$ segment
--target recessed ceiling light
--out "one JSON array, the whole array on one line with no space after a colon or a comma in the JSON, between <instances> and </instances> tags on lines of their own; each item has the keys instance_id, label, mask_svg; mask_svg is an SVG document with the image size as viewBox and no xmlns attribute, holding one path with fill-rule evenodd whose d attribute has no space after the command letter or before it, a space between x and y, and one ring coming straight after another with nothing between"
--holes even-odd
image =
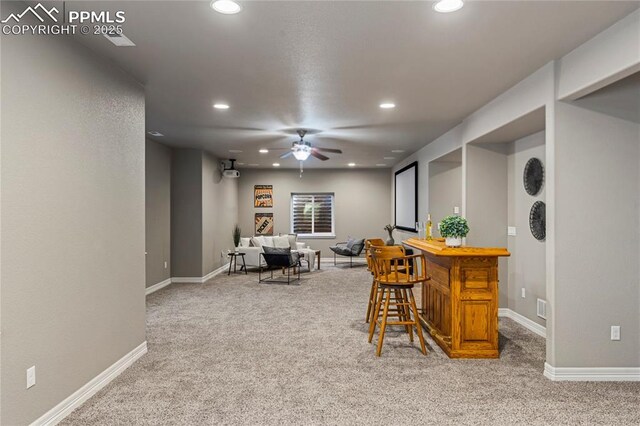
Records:
<instances>
[{"instance_id":1,"label":"recessed ceiling light","mask_svg":"<svg viewBox=\"0 0 640 426\"><path fill-rule=\"evenodd\" d=\"M383 167L387 165L385 164L380 163L376 164L376 166Z\"/></svg>"},{"instance_id":2,"label":"recessed ceiling light","mask_svg":"<svg viewBox=\"0 0 640 426\"><path fill-rule=\"evenodd\" d=\"M281 165L278 163L273 163L274 168L275 167L279 167Z\"/></svg>"},{"instance_id":3,"label":"recessed ceiling light","mask_svg":"<svg viewBox=\"0 0 640 426\"><path fill-rule=\"evenodd\" d=\"M148 131L147 133L152 136L161 137L165 136L161 133L156 131Z\"/></svg>"},{"instance_id":4,"label":"recessed ceiling light","mask_svg":"<svg viewBox=\"0 0 640 426\"><path fill-rule=\"evenodd\" d=\"M217 103L212 106L216 109L224 110L229 109L229 104Z\"/></svg>"},{"instance_id":5,"label":"recessed ceiling light","mask_svg":"<svg viewBox=\"0 0 640 426\"><path fill-rule=\"evenodd\" d=\"M232 153L241 153L244 151L235 149L230 149L229 152Z\"/></svg>"},{"instance_id":6,"label":"recessed ceiling light","mask_svg":"<svg viewBox=\"0 0 640 426\"><path fill-rule=\"evenodd\" d=\"M385 109L390 109L395 108L396 105L394 103L390 103L389 102L385 103L381 103L379 106L380 108Z\"/></svg>"},{"instance_id":7,"label":"recessed ceiling light","mask_svg":"<svg viewBox=\"0 0 640 426\"><path fill-rule=\"evenodd\" d=\"M213 0L211 3L211 7L216 11L223 14L234 14L238 13L242 10L241 6L237 3L231 0Z\"/></svg>"},{"instance_id":8,"label":"recessed ceiling light","mask_svg":"<svg viewBox=\"0 0 640 426\"><path fill-rule=\"evenodd\" d=\"M395 149L397 150L393 150L390 152L395 153L402 153L405 151L403 150Z\"/></svg>"},{"instance_id":9,"label":"recessed ceiling light","mask_svg":"<svg viewBox=\"0 0 640 426\"><path fill-rule=\"evenodd\" d=\"M244 165L246 164L242 162L238 162L237 165Z\"/></svg>"},{"instance_id":10,"label":"recessed ceiling light","mask_svg":"<svg viewBox=\"0 0 640 426\"><path fill-rule=\"evenodd\" d=\"M443 13L448 13L456 11L462 8L464 4L463 0L440 0L433 5L433 9L438 12Z\"/></svg>"},{"instance_id":11,"label":"recessed ceiling light","mask_svg":"<svg viewBox=\"0 0 640 426\"><path fill-rule=\"evenodd\" d=\"M349 165L347 166L351 167L355 167L356 165L357 164L352 162L347 164Z\"/></svg>"},{"instance_id":12,"label":"recessed ceiling light","mask_svg":"<svg viewBox=\"0 0 640 426\"><path fill-rule=\"evenodd\" d=\"M260 149L259 152L264 154L269 152L269 150L267 149Z\"/></svg>"},{"instance_id":13,"label":"recessed ceiling light","mask_svg":"<svg viewBox=\"0 0 640 426\"><path fill-rule=\"evenodd\" d=\"M389 160L393 160L396 158L394 157L385 157L382 159Z\"/></svg>"}]
</instances>

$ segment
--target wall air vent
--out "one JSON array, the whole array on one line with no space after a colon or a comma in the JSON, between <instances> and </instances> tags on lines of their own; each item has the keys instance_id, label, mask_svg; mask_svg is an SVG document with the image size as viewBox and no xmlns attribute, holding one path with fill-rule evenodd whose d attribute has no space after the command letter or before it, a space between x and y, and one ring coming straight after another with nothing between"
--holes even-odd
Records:
<instances>
[{"instance_id":1,"label":"wall air vent","mask_svg":"<svg viewBox=\"0 0 640 426\"><path fill-rule=\"evenodd\" d=\"M158 137L162 137L165 136L161 133L156 131L148 131L147 133L152 136Z\"/></svg>"},{"instance_id":2,"label":"wall air vent","mask_svg":"<svg viewBox=\"0 0 640 426\"><path fill-rule=\"evenodd\" d=\"M122 33L119 34L115 31L110 31L103 34L105 37L115 45L119 47L135 46L135 44Z\"/></svg>"},{"instance_id":3,"label":"wall air vent","mask_svg":"<svg viewBox=\"0 0 640 426\"><path fill-rule=\"evenodd\" d=\"M546 320L547 316L546 315L546 301L538 298L537 301L537 316Z\"/></svg>"}]
</instances>

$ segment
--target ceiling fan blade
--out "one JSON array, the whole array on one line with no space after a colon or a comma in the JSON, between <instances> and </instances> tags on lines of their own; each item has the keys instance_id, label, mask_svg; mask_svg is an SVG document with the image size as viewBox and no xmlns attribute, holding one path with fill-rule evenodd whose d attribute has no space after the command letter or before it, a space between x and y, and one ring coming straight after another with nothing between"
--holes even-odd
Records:
<instances>
[{"instance_id":1,"label":"ceiling fan blade","mask_svg":"<svg viewBox=\"0 0 640 426\"><path fill-rule=\"evenodd\" d=\"M291 152L288 152L284 154L282 154L279 158L283 159L286 158L287 158L293 155L293 152L289 151Z\"/></svg>"},{"instance_id":2,"label":"ceiling fan blade","mask_svg":"<svg viewBox=\"0 0 640 426\"><path fill-rule=\"evenodd\" d=\"M320 160L325 161L329 159L329 157L327 157L313 150L312 150L310 154L312 156Z\"/></svg>"},{"instance_id":3,"label":"ceiling fan blade","mask_svg":"<svg viewBox=\"0 0 640 426\"><path fill-rule=\"evenodd\" d=\"M319 147L315 147L311 149L313 149L318 151L327 152L333 153L342 154L342 150L338 149L325 148Z\"/></svg>"}]
</instances>

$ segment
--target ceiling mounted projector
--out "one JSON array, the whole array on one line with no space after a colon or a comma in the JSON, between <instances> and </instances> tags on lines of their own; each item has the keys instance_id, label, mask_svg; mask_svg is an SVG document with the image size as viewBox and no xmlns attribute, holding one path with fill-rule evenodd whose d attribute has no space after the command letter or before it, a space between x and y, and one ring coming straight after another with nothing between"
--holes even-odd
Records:
<instances>
[{"instance_id":1,"label":"ceiling mounted projector","mask_svg":"<svg viewBox=\"0 0 640 426\"><path fill-rule=\"evenodd\" d=\"M223 169L222 172L222 176L225 178L238 178L240 177L240 173L239 171L235 169L235 163L236 159L229 159L230 165L228 169L223 161L221 165Z\"/></svg>"},{"instance_id":2,"label":"ceiling mounted projector","mask_svg":"<svg viewBox=\"0 0 640 426\"><path fill-rule=\"evenodd\" d=\"M239 171L234 169L235 170L227 170L223 171L223 177L228 178L238 178L240 177L240 173Z\"/></svg>"}]
</instances>

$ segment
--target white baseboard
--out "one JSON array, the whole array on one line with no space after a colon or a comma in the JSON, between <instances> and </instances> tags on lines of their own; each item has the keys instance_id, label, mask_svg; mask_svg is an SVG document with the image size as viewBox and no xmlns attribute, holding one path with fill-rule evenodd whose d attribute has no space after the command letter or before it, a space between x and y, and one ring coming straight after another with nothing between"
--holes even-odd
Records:
<instances>
[{"instance_id":1,"label":"white baseboard","mask_svg":"<svg viewBox=\"0 0 640 426\"><path fill-rule=\"evenodd\" d=\"M367 259L363 258L354 257L353 260L353 264L366 264L366 260ZM350 261L348 257L341 257L343 258L338 258L336 259L336 263L350 263ZM322 258L321 261L322 264L333 264L334 262L333 258Z\"/></svg>"},{"instance_id":2,"label":"white baseboard","mask_svg":"<svg viewBox=\"0 0 640 426\"><path fill-rule=\"evenodd\" d=\"M542 337L546 337L546 327L543 326L508 308L499 308L498 313L498 317L506 317L511 319L526 328Z\"/></svg>"},{"instance_id":3,"label":"white baseboard","mask_svg":"<svg viewBox=\"0 0 640 426\"><path fill-rule=\"evenodd\" d=\"M202 277L172 277L171 280L172 283L200 283L200 284L205 282L228 269L230 263L227 263L213 271Z\"/></svg>"},{"instance_id":4,"label":"white baseboard","mask_svg":"<svg viewBox=\"0 0 640 426\"><path fill-rule=\"evenodd\" d=\"M108 384L147 352L147 342L145 341L113 364L64 400L32 423L31 426L52 426L58 423L87 400Z\"/></svg>"},{"instance_id":5,"label":"white baseboard","mask_svg":"<svg viewBox=\"0 0 640 426\"><path fill-rule=\"evenodd\" d=\"M565 367L553 367L545 362L544 376L553 381L640 381L640 367L593 367L587 368Z\"/></svg>"},{"instance_id":6,"label":"white baseboard","mask_svg":"<svg viewBox=\"0 0 640 426\"><path fill-rule=\"evenodd\" d=\"M171 284L172 280L173 279L169 278L159 283L158 283L146 288L146 292L145 292L147 296L152 293L161 289Z\"/></svg>"}]
</instances>

